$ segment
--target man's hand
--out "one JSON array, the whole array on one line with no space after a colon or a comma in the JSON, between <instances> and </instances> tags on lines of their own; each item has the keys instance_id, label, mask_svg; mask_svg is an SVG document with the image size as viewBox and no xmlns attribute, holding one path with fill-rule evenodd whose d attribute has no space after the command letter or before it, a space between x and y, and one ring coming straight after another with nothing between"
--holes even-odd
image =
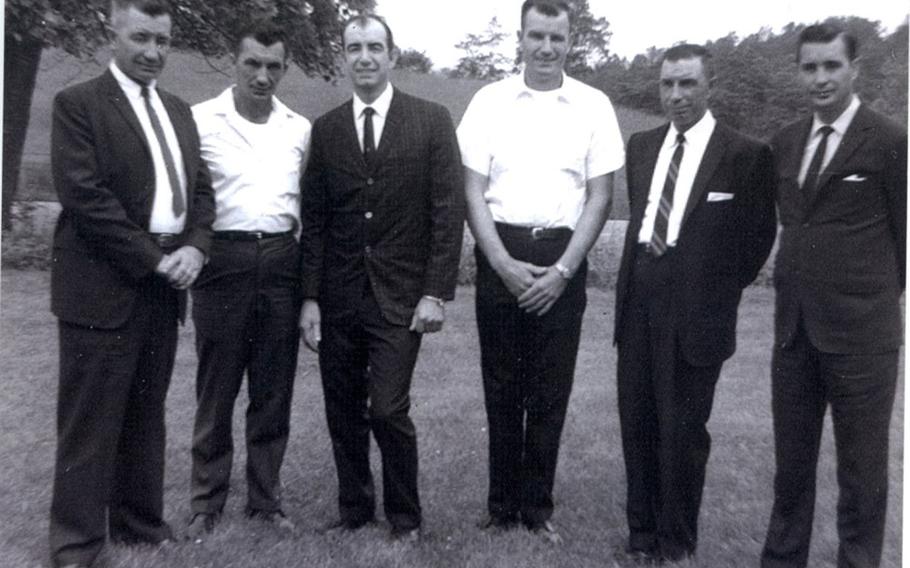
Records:
<instances>
[{"instance_id":1,"label":"man's hand","mask_svg":"<svg viewBox=\"0 0 910 568\"><path fill-rule=\"evenodd\" d=\"M441 330L443 326L445 318L445 314L443 306L431 299L425 297L420 299L415 309L409 329L418 333L433 333Z\"/></svg>"},{"instance_id":2,"label":"man's hand","mask_svg":"<svg viewBox=\"0 0 910 568\"><path fill-rule=\"evenodd\" d=\"M320 329L321 321L321 314L317 301L310 299L304 301L303 307L301 312L300 325L306 347L314 352L318 352L321 339L321 333Z\"/></svg>"},{"instance_id":3,"label":"man's hand","mask_svg":"<svg viewBox=\"0 0 910 568\"><path fill-rule=\"evenodd\" d=\"M163 257L156 269L156 273L165 277L172 286L177 289L186 289L194 282L202 268L205 258L203 252L192 246L186 245Z\"/></svg>"},{"instance_id":4,"label":"man's hand","mask_svg":"<svg viewBox=\"0 0 910 568\"><path fill-rule=\"evenodd\" d=\"M541 316L547 313L566 288L568 281L561 276L555 268L544 269L545 273L538 278L525 292L518 297L518 306L528 312Z\"/></svg>"},{"instance_id":5,"label":"man's hand","mask_svg":"<svg viewBox=\"0 0 910 568\"><path fill-rule=\"evenodd\" d=\"M547 272L547 268L529 263L509 258L504 264L496 268L496 272L510 293L518 299L529 290L534 285L538 278L542 276Z\"/></svg>"}]
</instances>

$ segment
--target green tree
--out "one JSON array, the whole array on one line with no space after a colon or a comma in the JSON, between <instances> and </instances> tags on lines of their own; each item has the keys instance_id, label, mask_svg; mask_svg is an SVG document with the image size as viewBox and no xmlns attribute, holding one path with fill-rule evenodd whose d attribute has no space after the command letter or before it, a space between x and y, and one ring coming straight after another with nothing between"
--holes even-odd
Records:
<instances>
[{"instance_id":1,"label":"green tree","mask_svg":"<svg viewBox=\"0 0 910 568\"><path fill-rule=\"evenodd\" d=\"M570 76L580 77L588 75L607 62L610 54L609 49L609 43L612 33L609 29L609 23L604 17L594 17L590 10L587 0L573 0L570 4L573 11L572 24L572 37L573 45L566 57L566 71Z\"/></svg>"},{"instance_id":2,"label":"green tree","mask_svg":"<svg viewBox=\"0 0 910 568\"><path fill-rule=\"evenodd\" d=\"M432 60L426 55L424 51L419 51L415 49L405 49L401 51L396 64L396 68L422 74L427 74L431 72L433 65Z\"/></svg>"},{"instance_id":3,"label":"green tree","mask_svg":"<svg viewBox=\"0 0 910 568\"><path fill-rule=\"evenodd\" d=\"M465 55L460 58L455 68L449 71L450 77L493 80L503 78L513 67L509 57L505 56L499 48L506 35L496 17L493 17L484 31L478 34L468 33L463 41L456 44L456 48L464 51Z\"/></svg>"},{"instance_id":4,"label":"green tree","mask_svg":"<svg viewBox=\"0 0 910 568\"><path fill-rule=\"evenodd\" d=\"M42 52L48 48L58 48L76 57L87 58L108 41L106 25L109 0L5 0L5 23L2 225L3 231L10 228L10 206L16 190L35 81ZM351 13L371 8L375 0L172 0L174 27L174 48L195 51L210 57L219 57L229 53L234 35L241 26L256 18L273 17L287 32L291 59L307 74L329 80L337 75L341 25Z\"/></svg>"}]
</instances>

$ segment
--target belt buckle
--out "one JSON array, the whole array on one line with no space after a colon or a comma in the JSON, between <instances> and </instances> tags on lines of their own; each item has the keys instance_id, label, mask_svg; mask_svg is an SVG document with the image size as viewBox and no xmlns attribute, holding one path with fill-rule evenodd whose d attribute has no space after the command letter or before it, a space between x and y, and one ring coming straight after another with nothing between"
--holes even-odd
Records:
<instances>
[{"instance_id":1,"label":"belt buckle","mask_svg":"<svg viewBox=\"0 0 910 568\"><path fill-rule=\"evenodd\" d=\"M542 238L545 230L543 227L532 227L530 233L532 240L538 240Z\"/></svg>"},{"instance_id":2,"label":"belt buckle","mask_svg":"<svg viewBox=\"0 0 910 568\"><path fill-rule=\"evenodd\" d=\"M168 233L163 233L156 236L156 241L159 247L166 248L170 247L176 244L177 236L176 234Z\"/></svg>"},{"instance_id":3,"label":"belt buckle","mask_svg":"<svg viewBox=\"0 0 910 568\"><path fill-rule=\"evenodd\" d=\"M256 240L262 240L264 237L265 233L262 231L254 231L250 234L252 234Z\"/></svg>"}]
</instances>

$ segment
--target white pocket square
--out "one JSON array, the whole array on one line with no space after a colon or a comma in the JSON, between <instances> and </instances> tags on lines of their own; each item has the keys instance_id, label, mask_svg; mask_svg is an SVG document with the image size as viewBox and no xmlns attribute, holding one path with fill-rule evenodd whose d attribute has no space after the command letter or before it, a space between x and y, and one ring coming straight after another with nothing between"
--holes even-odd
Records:
<instances>
[{"instance_id":1,"label":"white pocket square","mask_svg":"<svg viewBox=\"0 0 910 568\"><path fill-rule=\"evenodd\" d=\"M843 177L843 181L850 182L861 182L866 180L867 178L863 176L857 174L853 174L844 178Z\"/></svg>"},{"instance_id":2,"label":"white pocket square","mask_svg":"<svg viewBox=\"0 0 910 568\"><path fill-rule=\"evenodd\" d=\"M734 193L718 192L709 192L707 196L707 202L714 202L730 200L734 199Z\"/></svg>"}]
</instances>

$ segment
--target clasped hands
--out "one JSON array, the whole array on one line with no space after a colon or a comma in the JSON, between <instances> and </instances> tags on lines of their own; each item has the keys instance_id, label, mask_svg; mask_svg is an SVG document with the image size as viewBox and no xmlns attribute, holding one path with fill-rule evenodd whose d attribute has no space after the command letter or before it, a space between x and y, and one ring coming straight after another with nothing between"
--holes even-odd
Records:
<instances>
[{"instance_id":1,"label":"clasped hands","mask_svg":"<svg viewBox=\"0 0 910 568\"><path fill-rule=\"evenodd\" d=\"M203 266L205 259L204 254L197 248L186 244L169 254L165 254L154 271L165 278L173 288L181 290L186 289L193 284Z\"/></svg>"},{"instance_id":2,"label":"clasped hands","mask_svg":"<svg viewBox=\"0 0 910 568\"><path fill-rule=\"evenodd\" d=\"M527 312L541 316L547 313L565 290L567 282L553 267L546 267L510 258L496 271L510 293L516 297L520 308Z\"/></svg>"}]
</instances>

